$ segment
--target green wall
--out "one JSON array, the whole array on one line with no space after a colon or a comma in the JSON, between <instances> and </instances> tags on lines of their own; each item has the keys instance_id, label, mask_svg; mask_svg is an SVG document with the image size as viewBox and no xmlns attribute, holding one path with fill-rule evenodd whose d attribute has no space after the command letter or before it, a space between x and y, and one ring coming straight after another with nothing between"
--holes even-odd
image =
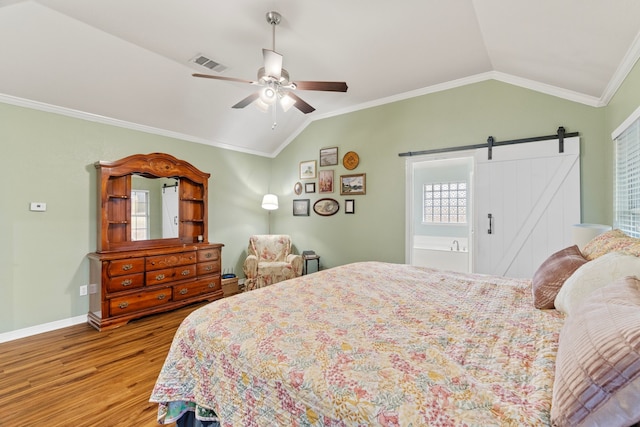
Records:
<instances>
[{"instance_id":1,"label":"green wall","mask_svg":"<svg viewBox=\"0 0 640 427\"><path fill-rule=\"evenodd\" d=\"M633 113L636 109L640 108L640 61L638 61L606 108L606 116L607 136L610 138L613 131Z\"/></svg>"},{"instance_id":2,"label":"green wall","mask_svg":"<svg viewBox=\"0 0 640 427\"><path fill-rule=\"evenodd\" d=\"M317 121L310 126L274 160L271 188L281 195L281 208L273 216L272 227L276 232L291 234L296 245L303 249L314 249L321 257L321 264L325 268L360 260L382 260L402 263L405 259L405 160L397 155L402 152L485 143L488 136L492 136L498 141L553 134L562 125L569 132L580 132L582 147L582 209L584 222L611 223L611 190L612 177L610 140L606 129L604 109L592 107L492 80ZM294 183L298 181L297 168L300 161L318 159L319 148L338 146L340 158L348 151L356 151L360 157L360 165L353 171L347 171L341 165L334 167L337 181L342 173L366 173L367 194L353 197L356 201L356 215L345 215L342 210L332 217L321 217L312 213L310 217L292 217L291 210ZM310 196L311 204L322 195L303 193L300 198ZM332 196L342 204L345 198L336 191Z\"/></svg>"},{"instance_id":3,"label":"green wall","mask_svg":"<svg viewBox=\"0 0 640 427\"><path fill-rule=\"evenodd\" d=\"M241 274L249 234L267 232L268 216L260 206L261 197L267 191L272 159L212 147L204 145L0 103L0 139L4 175L3 195L0 199L0 333L83 315L88 312L88 296L79 297L79 287L89 281L87 254L96 248L96 211L97 199L95 162L99 160L116 160L135 153L165 152L187 161L202 170L211 173L209 184L209 241L223 243L223 267ZM29 212L29 202L47 202L47 212Z\"/></svg>"},{"instance_id":4,"label":"green wall","mask_svg":"<svg viewBox=\"0 0 640 427\"><path fill-rule=\"evenodd\" d=\"M274 159L250 155L180 140L0 103L0 141L3 149L4 197L0 197L0 333L84 315L88 309L88 298L78 296L79 286L88 283L88 264L86 254L96 249L96 198L94 161L114 160L136 153L164 152L186 160L211 175L209 189L209 241L224 243L223 267L241 274L249 234L262 233L270 232L291 234L296 250L313 249L320 255L323 268L367 259L404 263L405 207L405 161L400 152L483 143L491 135L499 141L554 133L562 125L570 132L580 132L582 147L582 194L583 222L612 223L612 145L609 134L640 104L640 70L637 65L607 108L595 108L496 81L487 81L313 122ZM340 159L348 151L357 151L361 164L351 172L340 165L321 169L335 169L335 193L293 195L300 161L318 160L320 148L338 146ZM324 196L340 200L341 210L331 217L291 215L293 198L309 198L312 203ZM366 172L367 195L339 196L339 175ZM280 195L280 208L269 215L259 207L262 195L269 191ZM29 202L47 202L47 212L29 212ZM345 198L355 198L355 215L344 214Z\"/></svg>"}]
</instances>

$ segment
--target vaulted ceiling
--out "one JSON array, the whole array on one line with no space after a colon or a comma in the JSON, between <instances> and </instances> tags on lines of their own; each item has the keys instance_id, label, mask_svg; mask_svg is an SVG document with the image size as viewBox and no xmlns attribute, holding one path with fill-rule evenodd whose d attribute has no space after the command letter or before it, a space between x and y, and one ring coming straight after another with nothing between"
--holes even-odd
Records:
<instances>
[{"instance_id":1,"label":"vaulted ceiling","mask_svg":"<svg viewBox=\"0 0 640 427\"><path fill-rule=\"evenodd\" d=\"M274 156L313 120L476 81L496 79L595 106L605 105L640 55L640 2L636 0L408 0L393 2L377 0L325 0L321 1L265 0L0 0L0 101L15 103L266 156ZM345 93L296 90L296 94L317 109L306 115L295 109L277 112L274 124L273 112L263 113L251 105L239 110L230 107L257 89L244 83L194 78L191 73L205 73L255 81L258 68L263 65L262 48L272 48L272 29L264 17L272 9L282 14L282 22L276 28L276 49L284 58L284 66L295 80L346 81L350 89ZM191 62L201 54L227 67L220 74Z\"/></svg>"}]
</instances>

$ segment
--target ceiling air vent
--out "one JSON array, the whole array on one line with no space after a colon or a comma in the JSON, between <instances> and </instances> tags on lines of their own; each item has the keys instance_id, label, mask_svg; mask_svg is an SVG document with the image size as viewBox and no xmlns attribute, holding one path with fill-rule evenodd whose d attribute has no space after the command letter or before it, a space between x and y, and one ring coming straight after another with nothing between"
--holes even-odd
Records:
<instances>
[{"instance_id":1,"label":"ceiling air vent","mask_svg":"<svg viewBox=\"0 0 640 427\"><path fill-rule=\"evenodd\" d=\"M205 68L219 73L220 72L224 71L227 67L201 54L199 54L192 58L190 62L191 62Z\"/></svg>"}]
</instances>

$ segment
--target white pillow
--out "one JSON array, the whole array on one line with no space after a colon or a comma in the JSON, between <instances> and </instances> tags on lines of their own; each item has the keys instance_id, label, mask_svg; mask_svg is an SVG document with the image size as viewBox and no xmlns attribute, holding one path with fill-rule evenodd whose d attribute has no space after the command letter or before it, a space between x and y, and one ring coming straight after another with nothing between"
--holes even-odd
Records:
<instances>
[{"instance_id":1,"label":"white pillow","mask_svg":"<svg viewBox=\"0 0 640 427\"><path fill-rule=\"evenodd\" d=\"M586 263L577 269L563 284L555 299L554 304L556 309L570 316L572 310L582 302L591 292L625 276L636 276L640 277L640 257L625 254L618 252L611 252Z\"/></svg>"}]
</instances>

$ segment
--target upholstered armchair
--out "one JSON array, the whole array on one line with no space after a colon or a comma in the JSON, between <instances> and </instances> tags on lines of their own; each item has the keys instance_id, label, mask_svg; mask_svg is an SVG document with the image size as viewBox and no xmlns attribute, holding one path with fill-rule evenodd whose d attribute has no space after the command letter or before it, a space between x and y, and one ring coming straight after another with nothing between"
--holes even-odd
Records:
<instances>
[{"instance_id":1,"label":"upholstered armchair","mask_svg":"<svg viewBox=\"0 0 640 427\"><path fill-rule=\"evenodd\" d=\"M303 261L300 255L291 254L291 240L289 235L254 235L250 237L248 249L248 256L244 262L243 269L245 276L245 288L247 291L267 286L282 281L302 275L303 265Z\"/></svg>"}]
</instances>

